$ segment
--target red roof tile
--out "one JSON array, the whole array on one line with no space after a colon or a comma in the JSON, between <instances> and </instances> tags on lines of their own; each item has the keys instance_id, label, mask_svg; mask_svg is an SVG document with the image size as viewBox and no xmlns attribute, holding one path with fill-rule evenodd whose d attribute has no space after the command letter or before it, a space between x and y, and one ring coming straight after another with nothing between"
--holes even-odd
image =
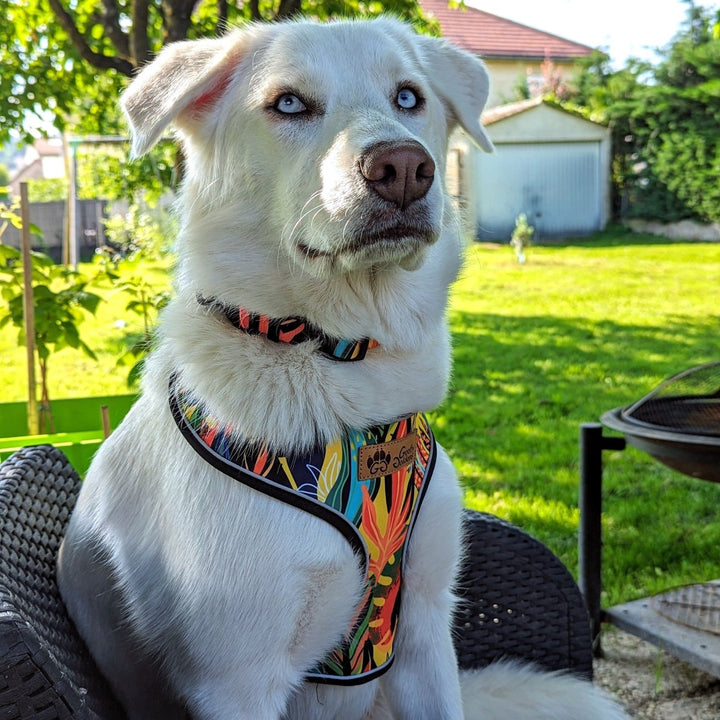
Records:
<instances>
[{"instance_id":1,"label":"red roof tile","mask_svg":"<svg viewBox=\"0 0 720 720\"><path fill-rule=\"evenodd\" d=\"M39 156L61 156L63 151L62 141L58 138L38 138L34 143L33 147Z\"/></svg>"},{"instance_id":2,"label":"red roof tile","mask_svg":"<svg viewBox=\"0 0 720 720\"><path fill-rule=\"evenodd\" d=\"M443 36L458 46L484 58L507 59L544 59L548 57L554 60L571 59L589 56L593 51L591 47L562 38L471 7L450 7L447 0L418 0L425 13L433 17L439 22Z\"/></svg>"}]
</instances>

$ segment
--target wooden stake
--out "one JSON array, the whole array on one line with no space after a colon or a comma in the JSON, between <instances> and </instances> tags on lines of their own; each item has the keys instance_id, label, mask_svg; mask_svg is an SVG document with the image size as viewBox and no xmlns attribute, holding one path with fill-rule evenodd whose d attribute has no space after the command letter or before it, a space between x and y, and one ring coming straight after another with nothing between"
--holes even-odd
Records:
<instances>
[{"instance_id":1,"label":"wooden stake","mask_svg":"<svg viewBox=\"0 0 720 720\"><path fill-rule=\"evenodd\" d=\"M110 420L109 409L107 405L101 405L101 412L103 431L103 435L104 439L107 439L111 433L111 427Z\"/></svg>"},{"instance_id":2,"label":"wooden stake","mask_svg":"<svg viewBox=\"0 0 720 720\"><path fill-rule=\"evenodd\" d=\"M70 191L69 189L65 202L65 208L63 234L61 257L61 263L66 267L70 265L70 251L72 226L71 215L72 200ZM63 155L65 171L65 175L69 183L73 182L72 151L68 133L64 132L62 136L63 142Z\"/></svg>"},{"instance_id":3,"label":"wooden stake","mask_svg":"<svg viewBox=\"0 0 720 720\"><path fill-rule=\"evenodd\" d=\"M27 404L28 432L32 435L39 433L39 421L36 391L35 362L35 333L34 302L32 282L32 270L30 224L30 215L27 182L20 183L22 229L21 230L23 273L24 290L23 294L24 328L26 342L28 403Z\"/></svg>"},{"instance_id":4,"label":"wooden stake","mask_svg":"<svg viewBox=\"0 0 720 720\"><path fill-rule=\"evenodd\" d=\"M71 153L70 174L68 181L68 205L67 209L68 217L68 233L69 263L76 271L79 260L79 252L77 235L77 151L74 144L70 142Z\"/></svg>"}]
</instances>

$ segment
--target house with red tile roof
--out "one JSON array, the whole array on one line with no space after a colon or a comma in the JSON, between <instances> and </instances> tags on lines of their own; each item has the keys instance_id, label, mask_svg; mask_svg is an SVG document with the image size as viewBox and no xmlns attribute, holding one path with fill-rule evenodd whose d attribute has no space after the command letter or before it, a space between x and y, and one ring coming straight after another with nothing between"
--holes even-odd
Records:
<instances>
[{"instance_id":1,"label":"house with red tile roof","mask_svg":"<svg viewBox=\"0 0 720 720\"><path fill-rule=\"evenodd\" d=\"M552 81L558 83L567 82L575 71L579 59L591 56L593 48L498 16L470 6L450 5L447 0L420 0L420 5L426 15L438 22L443 36L459 47L483 58L490 72L492 79L491 95L487 106L491 107L518 99L517 86L526 85L531 96L540 93L549 73L553 74Z\"/></svg>"},{"instance_id":2,"label":"house with red tile roof","mask_svg":"<svg viewBox=\"0 0 720 720\"><path fill-rule=\"evenodd\" d=\"M457 133L452 142L448 162L447 189L462 208L468 234L480 240L509 241L517 217L524 213L535 230L535 240L586 235L603 228L609 219L610 134L608 129L544 100L543 96L550 88L557 90L575 74L578 60L592 55L593 48L553 35L469 6L448 6L448 0L418 0L425 14L437 21L443 35L454 44L483 58L491 77L491 93L482 121L496 151L488 156L473 147L463 133ZM522 86L531 99L518 100Z\"/></svg>"}]
</instances>

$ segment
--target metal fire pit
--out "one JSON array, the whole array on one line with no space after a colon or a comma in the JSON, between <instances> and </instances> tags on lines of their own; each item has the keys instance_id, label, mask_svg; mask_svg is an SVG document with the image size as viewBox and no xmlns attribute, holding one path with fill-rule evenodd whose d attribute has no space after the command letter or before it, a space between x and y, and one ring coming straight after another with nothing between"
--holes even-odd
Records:
<instances>
[{"instance_id":1,"label":"metal fire pit","mask_svg":"<svg viewBox=\"0 0 720 720\"><path fill-rule=\"evenodd\" d=\"M645 452L660 462L677 471L696 478L720 483L720 438L644 427L625 418L623 409L615 409L602 415L601 420L603 424L612 429L623 433L628 443Z\"/></svg>"},{"instance_id":2,"label":"metal fire pit","mask_svg":"<svg viewBox=\"0 0 720 720\"><path fill-rule=\"evenodd\" d=\"M675 470L696 478L720 483L720 361L690 369L671 378L641 400L626 408L617 408L605 413L601 419L603 424L624 434L628 443L647 453L660 462Z\"/></svg>"},{"instance_id":3,"label":"metal fire pit","mask_svg":"<svg viewBox=\"0 0 720 720\"><path fill-rule=\"evenodd\" d=\"M633 405L612 410L602 415L602 423L584 423L580 432L580 488L579 583L587 604L597 651L600 652L600 624L605 620L654 644L708 672L720 677L720 581L678 588L656 596L605 609L600 604L601 588L602 539L601 516L602 494L602 452L606 450L622 450L627 442L674 470L695 478L720 483L720 361L696 367L674 376ZM622 438L603 435L603 425L622 433Z\"/></svg>"}]
</instances>

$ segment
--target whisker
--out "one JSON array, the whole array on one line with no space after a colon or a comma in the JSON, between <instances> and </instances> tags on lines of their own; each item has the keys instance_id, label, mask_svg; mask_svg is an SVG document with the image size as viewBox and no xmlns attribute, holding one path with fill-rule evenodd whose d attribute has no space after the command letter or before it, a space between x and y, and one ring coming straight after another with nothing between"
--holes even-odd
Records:
<instances>
[{"instance_id":1,"label":"whisker","mask_svg":"<svg viewBox=\"0 0 720 720\"><path fill-rule=\"evenodd\" d=\"M298 229L307 216L314 213L313 218L324 208L322 202L309 208L308 206L312 201L317 199L320 195L320 191L317 191L310 196L304 205L299 216L290 230L289 235L287 232L287 224L285 227L282 234L288 243L292 241Z\"/></svg>"}]
</instances>

